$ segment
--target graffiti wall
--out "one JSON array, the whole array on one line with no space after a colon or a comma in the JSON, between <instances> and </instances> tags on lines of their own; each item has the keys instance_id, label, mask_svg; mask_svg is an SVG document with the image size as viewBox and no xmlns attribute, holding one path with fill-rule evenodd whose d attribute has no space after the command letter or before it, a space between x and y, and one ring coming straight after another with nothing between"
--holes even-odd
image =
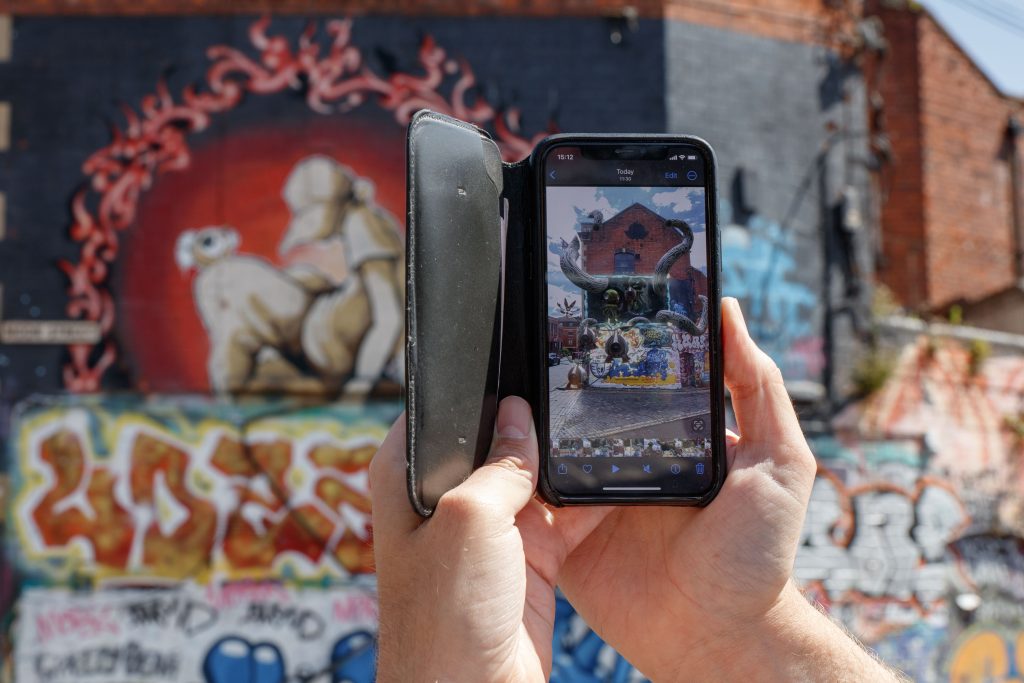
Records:
<instances>
[{"instance_id":1,"label":"graffiti wall","mask_svg":"<svg viewBox=\"0 0 1024 683\"><path fill-rule=\"evenodd\" d=\"M742 300L752 331L792 381L821 384L856 359L857 336L833 311L855 309L864 247L851 237L846 254L832 254L824 219L865 196L863 79L821 48L672 21L595 18L372 17L13 18L10 50L0 49L0 112L10 117L9 144L0 149L0 521L0 681L371 681L375 619L366 464L401 407L405 126L414 111L427 106L472 121L494 134L507 160L522 158L547 131L677 131L704 135L720 152L723 291ZM1024 366L1019 348L984 357L969 345L930 336L898 342L896 367L870 398L848 405L812 443L820 465L795 574L806 590L884 658L920 681L1024 680L1024 453ZM642 678L559 600L552 680L634 683ZM694 365L648 372L668 382L701 370L704 350L675 342Z\"/></svg>"},{"instance_id":2,"label":"graffiti wall","mask_svg":"<svg viewBox=\"0 0 1024 683\"><path fill-rule=\"evenodd\" d=\"M1014 426L1024 412L1024 356L1006 354L978 362L977 351L961 341L923 336L902 347L885 386L837 417L835 435L811 440L820 463L794 573L804 589L885 659L920 681L1012 681L1022 676L1020 632L1024 623L1024 517L1021 513L1024 490L1024 442Z\"/></svg>"},{"instance_id":3,"label":"graffiti wall","mask_svg":"<svg viewBox=\"0 0 1024 683\"><path fill-rule=\"evenodd\" d=\"M10 114L10 144L0 144L0 519L3 535L0 569L0 681L370 681L375 623L367 463L402 406L404 290L405 125L424 106L465 119L491 131L508 161L525 157L539 137L553 130L664 130L661 22L640 20L613 44L605 19L464 19L381 16L222 16L109 18L13 17L10 49L0 49L0 113ZM578 654L559 670L621 677L627 669L607 647L594 649L578 616L562 650ZM589 82L596 67L603 69L602 84L636 105L627 111L612 100L595 102Z\"/></svg>"},{"instance_id":4,"label":"graffiti wall","mask_svg":"<svg viewBox=\"0 0 1024 683\"><path fill-rule=\"evenodd\" d=\"M816 45L730 31L732 20L716 26L667 21L666 97L669 130L700 135L715 148L719 165L720 220L723 233L723 292L741 299L751 331L795 386L826 388L833 380L840 387L852 354L860 344L847 314L865 305L873 255L864 230L856 230L854 216L866 216L869 185L867 168L865 83L862 72ZM849 208L838 221L830 218L841 205ZM830 231L835 228L850 238L833 240Z\"/></svg>"},{"instance_id":5,"label":"graffiti wall","mask_svg":"<svg viewBox=\"0 0 1024 683\"><path fill-rule=\"evenodd\" d=\"M225 586L185 584L168 590L129 590L88 594L32 590L23 595L16 634L21 644L15 667L16 680L54 683L86 681L119 682L200 681L211 683L299 681L370 683L374 680L376 604L372 591L353 586L326 591L294 590L278 584L255 582Z\"/></svg>"},{"instance_id":6,"label":"graffiti wall","mask_svg":"<svg viewBox=\"0 0 1024 683\"><path fill-rule=\"evenodd\" d=\"M379 402L360 406L326 405L306 409L263 405L257 410L196 400L185 402L151 398L145 402L83 401L21 404L15 418L10 449L12 498L8 516L8 541L22 573L46 583L91 582L155 579L262 579L284 575L300 580L358 575L373 571L366 469L389 424L401 412L401 404Z\"/></svg>"}]
</instances>

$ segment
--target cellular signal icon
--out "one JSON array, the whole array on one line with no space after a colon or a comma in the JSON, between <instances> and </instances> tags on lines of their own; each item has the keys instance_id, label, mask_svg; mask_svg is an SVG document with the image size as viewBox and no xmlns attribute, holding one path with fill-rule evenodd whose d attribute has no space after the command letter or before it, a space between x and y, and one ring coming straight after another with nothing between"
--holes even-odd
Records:
<instances>
[{"instance_id":1,"label":"cellular signal icon","mask_svg":"<svg viewBox=\"0 0 1024 683\"><path fill-rule=\"evenodd\" d=\"M679 160L679 155L672 155L667 158L670 160Z\"/></svg>"}]
</instances>

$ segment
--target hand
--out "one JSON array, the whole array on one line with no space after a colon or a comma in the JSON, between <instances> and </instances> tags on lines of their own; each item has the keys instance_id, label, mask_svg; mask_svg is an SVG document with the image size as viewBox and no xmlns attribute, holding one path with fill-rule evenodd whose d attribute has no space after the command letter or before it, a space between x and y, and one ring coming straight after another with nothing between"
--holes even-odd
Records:
<instances>
[{"instance_id":1,"label":"hand","mask_svg":"<svg viewBox=\"0 0 1024 683\"><path fill-rule=\"evenodd\" d=\"M827 619L807 603L790 581L799 537L816 470L816 462L805 441L777 366L749 337L736 299L723 299L723 332L725 380L730 390L740 435L727 434L728 475L720 492L708 508L617 507L569 554L558 580L570 602L598 634L648 676L657 681L760 680L838 680L827 672L851 673L859 681L869 666L880 674L873 681L893 678ZM557 526L564 511L555 512Z\"/></svg>"},{"instance_id":2,"label":"hand","mask_svg":"<svg viewBox=\"0 0 1024 683\"><path fill-rule=\"evenodd\" d=\"M370 493L373 507L374 541L380 610L378 682L397 681L543 681L550 675L555 602L554 583L566 554L604 517L593 513L576 523L570 513L556 529L552 515L534 496L538 463L537 439L529 407L523 399L509 398L500 403L495 437L487 462L461 485L442 496L431 519L423 520L414 513L406 497L405 415L397 420L370 465Z\"/></svg>"}]
</instances>

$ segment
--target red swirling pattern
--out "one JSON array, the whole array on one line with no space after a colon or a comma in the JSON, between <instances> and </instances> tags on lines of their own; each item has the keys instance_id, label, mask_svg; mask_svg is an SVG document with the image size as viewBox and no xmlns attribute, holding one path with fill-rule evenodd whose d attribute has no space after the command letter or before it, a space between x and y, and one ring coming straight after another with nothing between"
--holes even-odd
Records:
<instances>
[{"instance_id":1,"label":"red swirling pattern","mask_svg":"<svg viewBox=\"0 0 1024 683\"><path fill-rule=\"evenodd\" d=\"M540 137L526 138L519 134L519 113L516 109L498 110L473 91L477 79L467 62L450 58L428 35L422 42L418 54L422 74L396 73L382 78L367 66L358 47L351 44L352 21L348 19L326 21L327 47L316 41L317 25L311 22L299 38L295 50L287 38L268 34L271 18L263 17L250 24L249 38L258 55L254 57L227 45L214 45L206 51L211 62L202 89L187 86L176 100L164 79L159 80L155 93L143 97L137 110L123 106L124 126L112 126L110 143L93 153L82 166L87 180L72 198L71 239L80 244L80 260L57 263L69 280L67 314L72 318L98 322L102 339L95 345L79 344L69 345L70 361L63 369L64 387L73 392L99 391L103 375L117 359L117 348L112 336L116 313L115 302L108 284L110 265L118 258L118 233L134 224L139 199L162 173L188 170L190 163L189 135L208 129L214 116L237 107L247 95L264 95L303 90L309 109L322 114L345 113L371 100L393 115L397 124L404 126L418 109L429 108L493 129L503 156L510 161L527 155Z\"/></svg>"}]
</instances>

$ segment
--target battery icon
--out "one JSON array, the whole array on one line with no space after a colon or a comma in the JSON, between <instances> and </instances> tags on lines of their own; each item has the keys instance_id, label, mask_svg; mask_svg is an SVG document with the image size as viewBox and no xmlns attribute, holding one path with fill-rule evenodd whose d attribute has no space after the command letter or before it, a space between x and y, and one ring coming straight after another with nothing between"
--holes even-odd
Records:
<instances>
[{"instance_id":1,"label":"battery icon","mask_svg":"<svg viewBox=\"0 0 1024 683\"><path fill-rule=\"evenodd\" d=\"M687 158L687 160L696 160L698 156L694 155L688 155Z\"/></svg>"}]
</instances>

